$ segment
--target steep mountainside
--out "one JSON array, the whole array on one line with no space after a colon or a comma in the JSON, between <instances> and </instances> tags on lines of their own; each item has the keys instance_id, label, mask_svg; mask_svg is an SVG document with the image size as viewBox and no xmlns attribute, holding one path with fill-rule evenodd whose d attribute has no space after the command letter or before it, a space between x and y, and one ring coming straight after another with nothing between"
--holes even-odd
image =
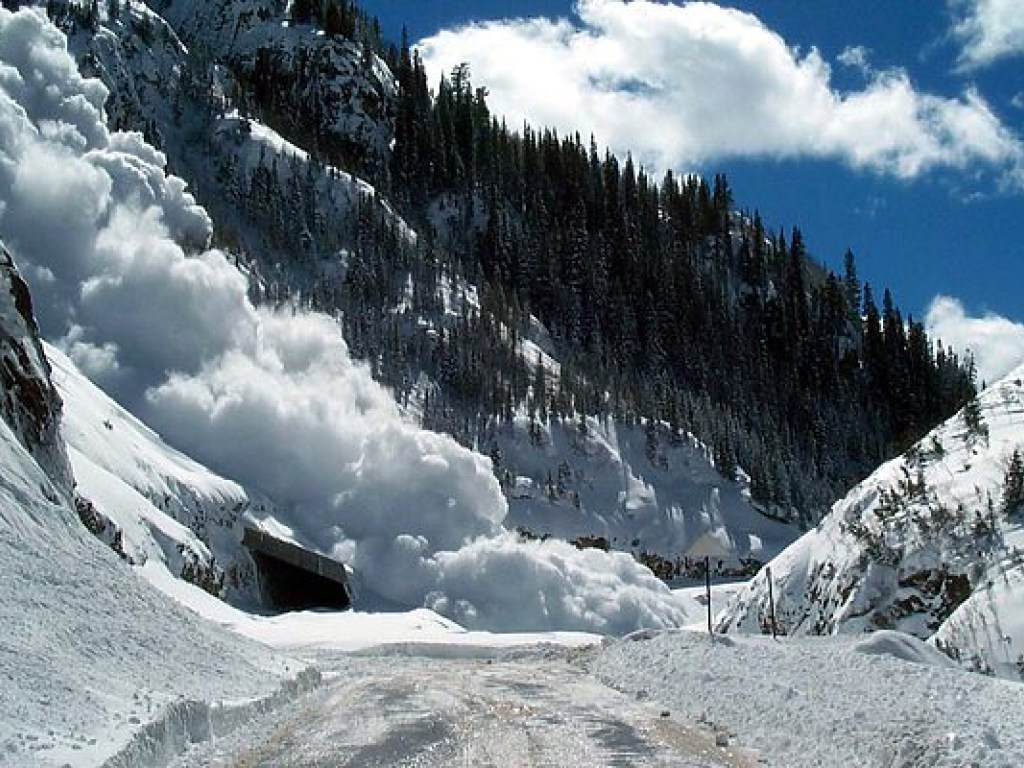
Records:
<instances>
[{"instance_id":1,"label":"steep mountainside","mask_svg":"<svg viewBox=\"0 0 1024 768\"><path fill-rule=\"evenodd\" d=\"M163 442L161 438L92 384L59 349L47 344L43 347L53 369L52 378L64 404L60 434L67 446L76 484L76 500L80 515L88 528L132 565L141 566L154 559L174 574L234 603L255 604L259 601L257 578L252 561L241 546L243 521L249 513L267 514L267 503L255 498L240 485L219 476Z\"/></svg>"},{"instance_id":2,"label":"steep mountainside","mask_svg":"<svg viewBox=\"0 0 1024 768\"><path fill-rule=\"evenodd\" d=\"M246 707L229 702L247 699L254 702L276 693L287 675L285 663L263 649L204 623L146 584L80 525L71 497L71 472L59 433L61 401L51 383L24 284L5 250L0 295L0 343L3 347L4 402L0 427L0 619L4 643L0 651L0 764L14 766L97 765L125 750L140 759L153 759L174 740L162 738L172 721L182 734L220 728Z\"/></svg>"},{"instance_id":3,"label":"steep mountainside","mask_svg":"<svg viewBox=\"0 0 1024 768\"><path fill-rule=\"evenodd\" d=\"M238 547L240 518L355 568L359 606L432 607L467 624L495 629L574 628L620 634L642 626L675 626L685 614L669 589L628 554L578 550L565 542L526 541L505 527L507 505L488 458L413 422L364 365L350 358L338 319L292 304L257 307L249 296L260 292L224 251L209 247L212 223L178 177L165 173L165 157L136 134L109 131L101 109L108 92L100 82L83 78L65 48L66 40L37 9L0 10L0 45L10 72L0 83L9 130L1 135L0 231L30 278L44 329L69 359L54 357L75 410L68 431L75 470L81 472L82 517L128 560L146 563L145 573L169 568L213 591L244 600L252 585ZM77 377L70 360L177 446L235 482L221 479L172 450ZM301 160L302 156L264 127L249 132ZM259 489L274 505L245 504L238 486ZM467 303L473 294L463 283L458 291Z\"/></svg>"},{"instance_id":4,"label":"steep mountainside","mask_svg":"<svg viewBox=\"0 0 1024 768\"><path fill-rule=\"evenodd\" d=\"M529 537L564 537L645 556L663 574L692 573L691 548L709 535L720 543L722 573L743 574L773 555L793 533L759 514L807 524L855 480L963 401L973 388L956 355L932 346L918 323L904 321L887 291L880 310L849 259L843 281L811 261L801 233L771 235L757 216L738 214L727 180L667 177L659 185L633 164L547 131L510 132L487 108L484 89L475 89L461 69L430 91L415 52L383 44L368 17L351 3L341 3L345 23L332 28L315 8L241 0L113 3L97 7L56 1L50 11L62 24L85 71L101 76L112 94L106 103L116 126L138 128L163 147L168 166L184 175L216 225L187 228L185 244L202 249L208 233L246 273L248 294L256 304L314 308L341 317L348 347L394 395L406 415L492 457L511 514L507 523ZM271 482L251 469L216 464L217 470L250 484ZM331 547L336 539L307 529L310 544ZM198 457L209 464L224 460L212 450Z\"/></svg>"},{"instance_id":5,"label":"steep mountainside","mask_svg":"<svg viewBox=\"0 0 1024 768\"><path fill-rule=\"evenodd\" d=\"M170 165L187 173L216 218L215 238L231 246L251 277L250 294L261 303L298 302L344 311L346 338L355 355L368 359L376 376L391 384L405 412L427 426L447 430L501 462L499 474L513 513L508 522L531 537L561 536L660 558L663 575L680 570L689 545L713 530L722 542L721 572L740 573L767 559L794 535L793 529L762 517L745 476L724 465L692 435L648 419L646 426L608 412L599 419L572 414L570 383L574 376L555 359L557 345L535 319L516 326L500 306L488 304L451 258L413 231L372 185L322 160L329 152L305 150L259 120L265 113L233 100L248 72L243 60L227 56L226 65L213 66L210 52L224 34L225 13L210 5L208 17L177 2L168 9L189 49L152 10L135 3L102 8L94 25L66 19L72 46L86 71L101 76L112 92L106 103L115 125L130 125L147 115L139 127L164 146ZM265 44L277 51L322 44L363 68L365 52L338 40L322 40L307 25L292 29L243 11L239 29L257 30L233 43L230 51L249 51ZM350 100L366 131L387 137L390 123ZM374 77L383 76L383 64L375 58ZM682 481L670 468L688 467ZM174 515L188 526L193 516ZM499 406L501 418L485 415Z\"/></svg>"},{"instance_id":6,"label":"steep mountainside","mask_svg":"<svg viewBox=\"0 0 1024 768\"><path fill-rule=\"evenodd\" d=\"M1024 368L1018 368L898 458L886 463L836 505L829 516L770 563L779 631L792 634L825 634L894 628L930 639L956 658L979 669L1017 678L1024 668ZM718 619L722 630L763 631L770 627L768 571L763 570Z\"/></svg>"},{"instance_id":7,"label":"steep mountainside","mask_svg":"<svg viewBox=\"0 0 1024 768\"><path fill-rule=\"evenodd\" d=\"M232 95L243 108L297 143L315 150L334 163L378 180L386 173L391 144L397 85L391 72L370 48L340 34L324 34L310 18L296 22L294 13L284 15L284 4L252 0L164 0L151 4L168 20L191 51L225 65L233 81Z\"/></svg>"},{"instance_id":8,"label":"steep mountainside","mask_svg":"<svg viewBox=\"0 0 1024 768\"><path fill-rule=\"evenodd\" d=\"M300 302L344 316L349 346L426 426L450 433L467 446L487 447L522 414L611 417L619 425L664 422L707 443L726 481L742 466L753 497L779 517L815 520L842 491L972 395L968 373L948 350L932 349L919 323L904 321L887 291L880 309L850 260L842 280L812 262L800 232L771 234L756 215L738 215L727 180L666 177L660 184L635 165L545 130L510 130L487 108L485 88L474 88L467 69L458 69L431 91L414 50L385 43L371 19L353 3L261 3L254 0L153 0L151 12L138 3L108 3L84 21L66 20L81 61L113 90L110 106L116 125L141 128L167 152L170 166L185 177L217 223L218 240L257 276L252 289L260 300ZM535 359L520 344L548 338L560 372L540 383Z\"/></svg>"}]
</instances>

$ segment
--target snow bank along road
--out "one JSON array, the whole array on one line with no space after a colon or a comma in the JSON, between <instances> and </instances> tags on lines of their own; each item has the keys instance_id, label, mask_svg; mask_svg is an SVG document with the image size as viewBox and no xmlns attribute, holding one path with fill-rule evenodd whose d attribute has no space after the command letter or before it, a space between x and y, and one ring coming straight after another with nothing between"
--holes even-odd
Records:
<instances>
[{"instance_id":1,"label":"snow bank along road","mask_svg":"<svg viewBox=\"0 0 1024 768\"><path fill-rule=\"evenodd\" d=\"M890 631L835 637L791 637L775 642L767 636L719 636L713 643L697 632L638 633L583 658L583 665L599 679L628 695L643 694L672 709L673 717L713 723L735 737L735 743L770 766L784 768L1018 768L1024 765L1024 685L961 670L933 647L909 635Z\"/></svg>"},{"instance_id":2,"label":"snow bank along road","mask_svg":"<svg viewBox=\"0 0 1024 768\"><path fill-rule=\"evenodd\" d=\"M329 679L328 684L220 741L200 745L179 759L175 768L198 766L224 767L403 766L752 766L757 763L727 746L716 746L716 733L697 722L681 720L647 700L621 694L590 677L570 658L579 651L564 649L536 649L482 658L432 658L382 650L363 656L321 656L320 663Z\"/></svg>"}]
</instances>

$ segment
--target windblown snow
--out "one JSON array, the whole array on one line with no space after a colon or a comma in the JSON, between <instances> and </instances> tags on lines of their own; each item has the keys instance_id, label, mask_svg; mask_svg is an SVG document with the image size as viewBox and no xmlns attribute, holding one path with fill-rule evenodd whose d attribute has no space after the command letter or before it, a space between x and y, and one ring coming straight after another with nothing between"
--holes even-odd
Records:
<instances>
[{"instance_id":1,"label":"windblown snow","mask_svg":"<svg viewBox=\"0 0 1024 768\"><path fill-rule=\"evenodd\" d=\"M350 359L338 322L326 316L297 310L257 308L247 299L247 279L221 251L204 249L212 224L178 178L164 174L164 157L135 134L111 133L103 123L104 86L79 75L62 36L35 10L4 14L0 29L0 51L6 63L0 195L7 203L0 217L0 229L33 288L43 332L95 381L177 447L231 479L270 496L276 506L274 525L289 531L296 541L352 565L359 576L364 600L411 607L428 605L473 626L580 629L619 633L644 625L670 626L683 618L668 589L627 555L578 552L567 545L522 543L501 527L508 508L486 458L405 420L389 393L373 381L367 368ZM501 574L501 579L479 579L481 572Z\"/></svg>"}]
</instances>

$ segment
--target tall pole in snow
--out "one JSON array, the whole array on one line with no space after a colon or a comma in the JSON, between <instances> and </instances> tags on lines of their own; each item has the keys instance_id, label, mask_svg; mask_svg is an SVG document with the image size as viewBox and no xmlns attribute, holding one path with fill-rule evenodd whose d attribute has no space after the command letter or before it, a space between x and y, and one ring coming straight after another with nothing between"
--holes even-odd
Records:
<instances>
[{"instance_id":1,"label":"tall pole in snow","mask_svg":"<svg viewBox=\"0 0 1024 768\"><path fill-rule=\"evenodd\" d=\"M776 621L772 574L770 566L766 566L766 576L768 584L770 607L770 615L771 631L773 639L777 639Z\"/></svg>"},{"instance_id":2,"label":"tall pole in snow","mask_svg":"<svg viewBox=\"0 0 1024 768\"><path fill-rule=\"evenodd\" d=\"M706 591L707 613L707 623L709 636L713 636L712 617L711 580L710 561L710 556L705 556L705 571Z\"/></svg>"}]
</instances>

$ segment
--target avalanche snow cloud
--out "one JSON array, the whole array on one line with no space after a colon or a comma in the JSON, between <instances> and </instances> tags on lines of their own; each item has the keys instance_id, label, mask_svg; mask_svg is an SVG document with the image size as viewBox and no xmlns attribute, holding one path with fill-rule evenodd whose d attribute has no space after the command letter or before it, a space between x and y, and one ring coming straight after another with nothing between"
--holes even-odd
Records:
<instances>
[{"instance_id":1,"label":"avalanche snow cloud","mask_svg":"<svg viewBox=\"0 0 1024 768\"><path fill-rule=\"evenodd\" d=\"M499 629L564 628L619 633L641 626L667 626L684 619L667 588L625 554L581 553L566 546L521 543L501 526L507 508L486 458L403 420L392 398L349 356L338 323L320 314L253 307L247 297L247 280L223 253L207 249L212 223L177 178L164 174L165 157L136 135L107 131L102 108L107 93L101 83L81 77L61 35L39 10L0 11L0 235L9 244L33 289L43 330L92 378L184 450L223 473L268 494L288 516L280 521L300 541L352 563L366 586L392 604L433 606L467 623Z\"/></svg>"}]
</instances>

